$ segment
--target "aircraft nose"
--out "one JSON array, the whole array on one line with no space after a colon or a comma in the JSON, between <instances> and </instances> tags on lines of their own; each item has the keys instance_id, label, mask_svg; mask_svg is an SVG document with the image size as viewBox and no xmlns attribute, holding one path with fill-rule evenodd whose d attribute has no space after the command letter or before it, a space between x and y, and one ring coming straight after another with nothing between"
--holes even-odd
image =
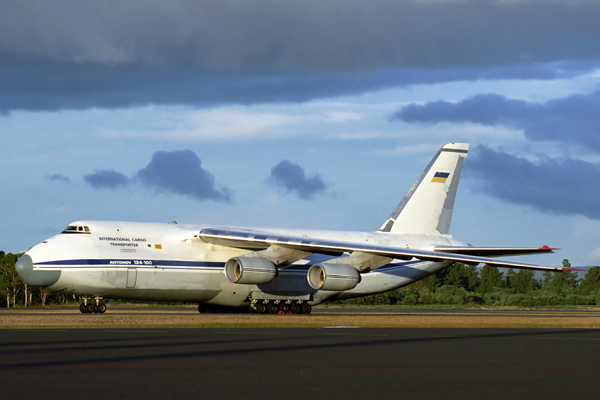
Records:
<instances>
[{"instance_id":1,"label":"aircraft nose","mask_svg":"<svg viewBox=\"0 0 600 400\"><path fill-rule=\"evenodd\" d=\"M27 254L25 254L16 262L15 269L23 281L29 285L45 287L50 286L57 282L62 272L58 271L34 270L32 257Z\"/></svg>"}]
</instances>

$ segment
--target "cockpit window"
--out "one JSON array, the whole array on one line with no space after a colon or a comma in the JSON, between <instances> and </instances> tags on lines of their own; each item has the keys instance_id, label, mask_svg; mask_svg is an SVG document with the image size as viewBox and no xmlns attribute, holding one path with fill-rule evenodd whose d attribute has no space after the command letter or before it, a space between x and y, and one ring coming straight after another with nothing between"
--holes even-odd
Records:
<instances>
[{"instance_id":1,"label":"cockpit window","mask_svg":"<svg viewBox=\"0 0 600 400\"><path fill-rule=\"evenodd\" d=\"M62 233L75 234L90 234L91 232L88 226L81 226L69 225L68 227L64 229Z\"/></svg>"}]
</instances>

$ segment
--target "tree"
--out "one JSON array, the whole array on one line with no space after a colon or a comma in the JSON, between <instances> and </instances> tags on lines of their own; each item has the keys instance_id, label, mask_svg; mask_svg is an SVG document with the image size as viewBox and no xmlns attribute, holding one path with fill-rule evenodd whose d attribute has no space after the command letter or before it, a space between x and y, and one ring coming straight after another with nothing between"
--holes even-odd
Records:
<instances>
[{"instance_id":1,"label":"tree","mask_svg":"<svg viewBox=\"0 0 600 400\"><path fill-rule=\"evenodd\" d=\"M438 273L429 276L423 280L425 286L429 291L433 292L438 288L442 286L442 280L439 276Z\"/></svg>"},{"instance_id":2,"label":"tree","mask_svg":"<svg viewBox=\"0 0 600 400\"><path fill-rule=\"evenodd\" d=\"M540 286L534 276L534 271L521 269L518 273L514 273L510 276L509 283L510 287L518 293L526 294Z\"/></svg>"},{"instance_id":3,"label":"tree","mask_svg":"<svg viewBox=\"0 0 600 400\"><path fill-rule=\"evenodd\" d=\"M455 263L445 270L445 275L443 278L443 284L459 288L465 288L468 282L467 275L465 272L465 265L460 263Z\"/></svg>"},{"instance_id":4,"label":"tree","mask_svg":"<svg viewBox=\"0 0 600 400\"><path fill-rule=\"evenodd\" d=\"M543 273L543 277L541 281L541 285L544 290L551 290L552 288L552 280L555 274L557 273L548 271L544 271Z\"/></svg>"},{"instance_id":5,"label":"tree","mask_svg":"<svg viewBox=\"0 0 600 400\"><path fill-rule=\"evenodd\" d=\"M35 288L37 292L43 307L47 306L46 305L47 298L48 294L48 291L43 287L37 287Z\"/></svg>"},{"instance_id":6,"label":"tree","mask_svg":"<svg viewBox=\"0 0 600 400\"><path fill-rule=\"evenodd\" d=\"M588 293L592 293L597 291L600 287L600 266L596 266L589 269L586 273L583 279L580 284L581 290Z\"/></svg>"},{"instance_id":7,"label":"tree","mask_svg":"<svg viewBox=\"0 0 600 400\"><path fill-rule=\"evenodd\" d=\"M547 283L548 289L553 290L556 294L560 294L567 290L576 288L578 281L577 275L575 272L566 270L558 273L554 273L549 282ZM563 268L571 268L570 262L566 259L564 259L562 265L563 263Z\"/></svg>"},{"instance_id":8,"label":"tree","mask_svg":"<svg viewBox=\"0 0 600 400\"><path fill-rule=\"evenodd\" d=\"M469 291L475 291L480 283L480 279L479 272L476 266L468 265L470 266L465 266L463 272L466 279L466 289Z\"/></svg>"},{"instance_id":9,"label":"tree","mask_svg":"<svg viewBox=\"0 0 600 400\"><path fill-rule=\"evenodd\" d=\"M10 308L10 283L12 279L8 273L7 269L4 262L3 262L4 254L2 254L3 257L0 258L0 296L6 297L7 306L5 307Z\"/></svg>"},{"instance_id":10,"label":"tree","mask_svg":"<svg viewBox=\"0 0 600 400\"><path fill-rule=\"evenodd\" d=\"M504 283L506 287L511 288L511 282L516 274L515 270L511 268L509 268L506 273Z\"/></svg>"},{"instance_id":11,"label":"tree","mask_svg":"<svg viewBox=\"0 0 600 400\"><path fill-rule=\"evenodd\" d=\"M3 256L0 260L0 295L6 296L7 308L11 306L11 294L12 296L12 304L16 304L16 297L21 287L24 283L18 275L15 269L15 265L19 255L8 253Z\"/></svg>"},{"instance_id":12,"label":"tree","mask_svg":"<svg viewBox=\"0 0 600 400\"><path fill-rule=\"evenodd\" d=\"M499 271L497 267L490 266L486 264L482 269L480 275L480 281L478 289L479 293L486 293L490 292L494 288L500 288L504 287L504 278L503 273Z\"/></svg>"}]
</instances>

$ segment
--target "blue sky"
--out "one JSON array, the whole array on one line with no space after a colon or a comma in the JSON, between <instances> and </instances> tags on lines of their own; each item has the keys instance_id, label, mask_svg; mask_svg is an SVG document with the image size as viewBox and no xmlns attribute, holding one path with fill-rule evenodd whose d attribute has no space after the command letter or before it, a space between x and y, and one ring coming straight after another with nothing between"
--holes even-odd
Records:
<instances>
[{"instance_id":1,"label":"blue sky","mask_svg":"<svg viewBox=\"0 0 600 400\"><path fill-rule=\"evenodd\" d=\"M45 1L0 2L0 171L2 222L0 226L0 249L13 252L23 251L79 219L122 220L375 231L389 215L440 146L449 142L471 142L471 151L465 163L451 230L454 236L478 246L550 246L563 248L555 255L529 257L532 261L558 266L565 257L577 265L600 265L600 189L600 3L589 0L447 0L283 2L275 1L146 1L81 2L62 0L48 6Z\"/></svg>"}]
</instances>

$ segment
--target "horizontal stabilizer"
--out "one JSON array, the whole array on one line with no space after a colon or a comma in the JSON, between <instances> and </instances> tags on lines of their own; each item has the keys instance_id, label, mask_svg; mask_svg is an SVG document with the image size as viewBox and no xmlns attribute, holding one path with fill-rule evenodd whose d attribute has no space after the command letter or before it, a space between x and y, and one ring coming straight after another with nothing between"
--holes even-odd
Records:
<instances>
[{"instance_id":1,"label":"horizontal stabilizer","mask_svg":"<svg viewBox=\"0 0 600 400\"><path fill-rule=\"evenodd\" d=\"M467 255L472 255L484 257L514 256L519 255L523 255L545 253L553 253L558 248L551 248L547 246L543 246L538 248L502 247L482 247L460 246L451 246L449 247L436 247L434 251Z\"/></svg>"}]
</instances>

